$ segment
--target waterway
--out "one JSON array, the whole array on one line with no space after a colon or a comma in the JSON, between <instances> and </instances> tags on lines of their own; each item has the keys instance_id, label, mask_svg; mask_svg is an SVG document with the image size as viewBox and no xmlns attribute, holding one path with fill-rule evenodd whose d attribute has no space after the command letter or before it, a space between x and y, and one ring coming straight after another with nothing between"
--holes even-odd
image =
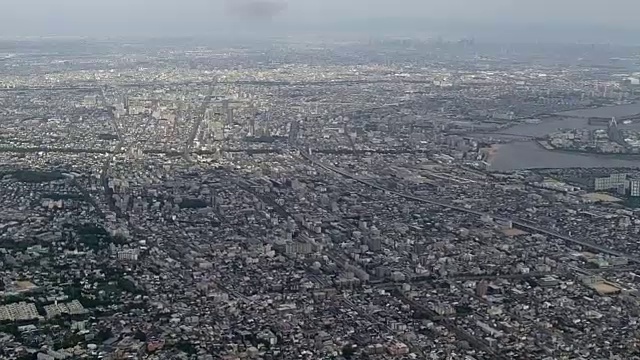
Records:
<instances>
[{"instance_id":1,"label":"waterway","mask_svg":"<svg viewBox=\"0 0 640 360\"><path fill-rule=\"evenodd\" d=\"M604 155L560 152L546 150L533 141L528 141L524 142L515 142L499 146L495 152L490 162L490 170L503 171L542 168L563 168L582 167L586 168L605 167L615 168L630 167L640 167L640 160L636 159L627 159Z\"/></svg>"},{"instance_id":2,"label":"waterway","mask_svg":"<svg viewBox=\"0 0 640 360\"><path fill-rule=\"evenodd\" d=\"M490 159L490 169L500 171L540 168L605 167L631 167L640 168L640 159L620 156L574 153L561 152L546 150L532 140L523 142L515 142L499 146ZM514 135L539 137L544 136L561 128L573 128L604 129L607 125L589 125L588 120L590 116L596 117L623 116L640 113L640 104L618 106L590 109L561 113L556 117L544 120L536 124L522 124L500 131L501 133ZM619 123L620 129L633 129L640 130L640 120L626 125ZM564 116L580 116L581 118L568 118Z\"/></svg>"}]
</instances>

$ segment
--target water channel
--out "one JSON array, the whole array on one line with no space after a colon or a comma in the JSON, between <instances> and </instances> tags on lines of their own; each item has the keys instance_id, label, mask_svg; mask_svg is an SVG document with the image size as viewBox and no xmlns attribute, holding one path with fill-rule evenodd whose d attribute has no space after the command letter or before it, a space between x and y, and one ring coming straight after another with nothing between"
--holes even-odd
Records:
<instances>
[{"instance_id":1,"label":"water channel","mask_svg":"<svg viewBox=\"0 0 640 360\"><path fill-rule=\"evenodd\" d=\"M640 167L640 158L634 157L563 152L546 150L533 141L522 141L500 145L490 160L490 169L500 171L539 168L601 167ZM640 103L636 104L565 112L536 124L521 124L501 131L501 133L517 135L538 137L543 136L562 128L587 128L592 129L605 128L605 125L589 125L588 117L611 117L615 116L619 117L640 114ZM640 130L640 121L636 121L630 124L620 124L621 129L635 129ZM570 118L565 116L579 116Z\"/></svg>"}]
</instances>

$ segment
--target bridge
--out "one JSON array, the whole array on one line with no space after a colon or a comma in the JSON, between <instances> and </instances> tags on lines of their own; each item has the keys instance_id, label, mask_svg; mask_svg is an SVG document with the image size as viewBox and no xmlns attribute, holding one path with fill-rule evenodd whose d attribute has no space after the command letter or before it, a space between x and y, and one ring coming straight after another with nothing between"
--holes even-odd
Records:
<instances>
[{"instance_id":1,"label":"bridge","mask_svg":"<svg viewBox=\"0 0 640 360\"><path fill-rule=\"evenodd\" d=\"M468 132L460 134L461 135L467 137L467 136L478 135L486 135L493 136L491 135L500 136L505 136L517 138L522 138L531 140L535 140L539 138L539 137L527 135L514 134L503 132L490 132L485 131L481 132Z\"/></svg>"}]
</instances>

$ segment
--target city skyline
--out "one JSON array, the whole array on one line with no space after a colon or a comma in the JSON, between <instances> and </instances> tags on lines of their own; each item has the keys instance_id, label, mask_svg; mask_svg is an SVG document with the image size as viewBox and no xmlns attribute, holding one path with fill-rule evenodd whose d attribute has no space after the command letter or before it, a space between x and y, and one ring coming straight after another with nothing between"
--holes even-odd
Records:
<instances>
[{"instance_id":1,"label":"city skyline","mask_svg":"<svg viewBox=\"0 0 640 360\"><path fill-rule=\"evenodd\" d=\"M139 0L91 1L67 0L55 2L39 0L9 1L0 17L0 32L5 36L165 36L217 35L230 36L247 31L285 35L295 34L301 31L315 32L344 31L377 32L392 31L429 31L436 35L452 34L470 36L477 33L480 38L494 36L508 30L514 33L513 37L526 39L532 28L540 33L540 40L553 39L553 32L567 32L567 40L605 42L634 36L639 29L634 15L640 11L640 4L629 0L616 0L609 2L568 0L561 3L545 0L527 3L511 0L484 0L481 5L469 0L437 1L400 0L391 2L387 0L354 0L347 2L332 0L234 0L187 0L183 1L165 0L155 1L152 6L146 1Z\"/></svg>"}]
</instances>

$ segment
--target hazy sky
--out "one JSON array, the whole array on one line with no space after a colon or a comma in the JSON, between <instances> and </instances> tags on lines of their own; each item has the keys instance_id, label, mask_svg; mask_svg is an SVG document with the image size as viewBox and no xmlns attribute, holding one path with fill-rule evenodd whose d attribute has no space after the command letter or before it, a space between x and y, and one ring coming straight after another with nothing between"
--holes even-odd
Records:
<instances>
[{"instance_id":1,"label":"hazy sky","mask_svg":"<svg viewBox=\"0 0 640 360\"><path fill-rule=\"evenodd\" d=\"M459 23L468 22L484 24L505 23L559 23L616 27L639 29L640 0L0 0L0 35L16 36L29 35L141 35L194 34L205 33L223 28L231 28L230 24L254 24L259 21L260 26L270 26L296 24L333 24L373 18L417 18L432 21ZM267 23L266 19L258 20L258 13L269 7L266 2L285 2L287 6L279 6L268 13L275 16ZM261 2L253 10L245 8L249 2Z\"/></svg>"}]
</instances>

